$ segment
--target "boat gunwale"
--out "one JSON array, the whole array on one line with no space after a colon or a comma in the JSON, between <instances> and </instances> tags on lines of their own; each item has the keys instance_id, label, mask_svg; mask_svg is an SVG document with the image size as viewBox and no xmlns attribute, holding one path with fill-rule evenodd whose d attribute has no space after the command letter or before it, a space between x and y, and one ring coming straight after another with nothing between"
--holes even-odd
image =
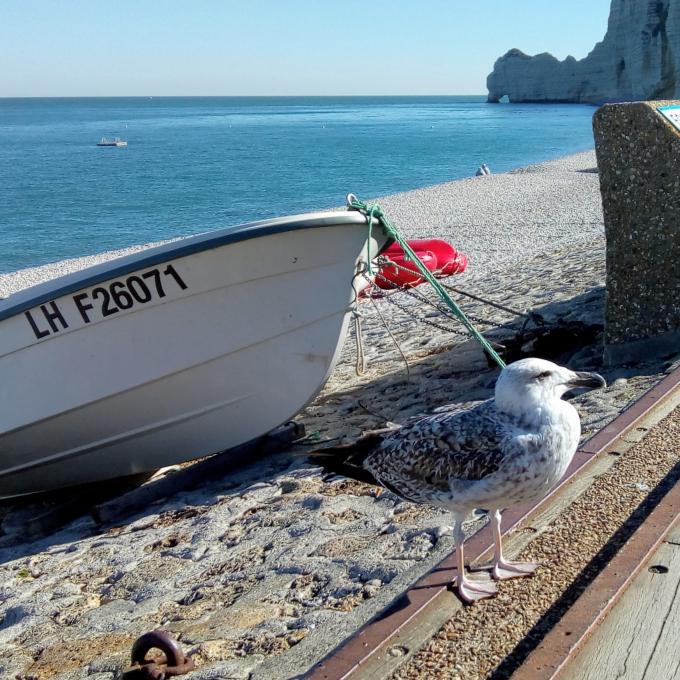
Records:
<instances>
[{"instance_id":1,"label":"boat gunwale","mask_svg":"<svg viewBox=\"0 0 680 680\"><path fill-rule=\"evenodd\" d=\"M324 212L308 213L257 221L223 228L186 237L161 245L155 246L46 281L16 292L0 302L0 322L11 318L42 304L94 285L172 260L223 246L247 241L256 238L307 229L363 224L367 226L367 217L358 211L349 210L344 212ZM380 252L389 246L393 239L387 238ZM378 220L374 218L373 227L379 226Z\"/></svg>"}]
</instances>

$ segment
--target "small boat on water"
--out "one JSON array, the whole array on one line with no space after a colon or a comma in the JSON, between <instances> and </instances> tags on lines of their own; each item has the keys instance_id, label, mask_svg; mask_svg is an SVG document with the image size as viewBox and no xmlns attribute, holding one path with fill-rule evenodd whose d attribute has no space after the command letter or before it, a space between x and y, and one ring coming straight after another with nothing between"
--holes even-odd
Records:
<instances>
[{"instance_id":1,"label":"small boat on water","mask_svg":"<svg viewBox=\"0 0 680 680\"><path fill-rule=\"evenodd\" d=\"M102 137L100 141L97 144L97 146L102 147L126 147L129 143L125 140L123 140L119 137L111 138Z\"/></svg>"},{"instance_id":2,"label":"small boat on water","mask_svg":"<svg viewBox=\"0 0 680 680\"><path fill-rule=\"evenodd\" d=\"M321 390L336 361L363 278L355 275L390 242L376 221L370 239L366 216L356 211L308 214L251 223L187 238L117 259L20 291L0 302L0 499L146 471L225 450L261 436L293 417Z\"/></svg>"}]
</instances>

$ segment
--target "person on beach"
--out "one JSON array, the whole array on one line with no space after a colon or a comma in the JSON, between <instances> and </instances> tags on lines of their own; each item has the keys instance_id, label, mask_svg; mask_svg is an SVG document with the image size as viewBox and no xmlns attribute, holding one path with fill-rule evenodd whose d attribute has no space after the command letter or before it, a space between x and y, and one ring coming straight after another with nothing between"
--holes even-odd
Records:
<instances>
[{"instance_id":1,"label":"person on beach","mask_svg":"<svg viewBox=\"0 0 680 680\"><path fill-rule=\"evenodd\" d=\"M491 172L486 163L483 163L477 170L475 174L475 176L484 176L491 175Z\"/></svg>"}]
</instances>

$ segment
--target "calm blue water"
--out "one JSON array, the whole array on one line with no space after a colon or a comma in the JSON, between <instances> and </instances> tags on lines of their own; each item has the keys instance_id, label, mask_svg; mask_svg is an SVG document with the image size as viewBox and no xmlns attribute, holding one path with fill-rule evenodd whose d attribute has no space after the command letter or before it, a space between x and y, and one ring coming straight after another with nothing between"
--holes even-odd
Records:
<instances>
[{"instance_id":1,"label":"calm blue water","mask_svg":"<svg viewBox=\"0 0 680 680\"><path fill-rule=\"evenodd\" d=\"M368 198L468 176L484 161L496 172L593 147L591 127L592 107L576 105L487 105L482 97L438 97L142 98L0 99L0 272L180 235L186 235L251 220L341 205L347 192ZM118 135L129 141L128 148L97 148L95 144L104 135Z\"/></svg>"}]
</instances>

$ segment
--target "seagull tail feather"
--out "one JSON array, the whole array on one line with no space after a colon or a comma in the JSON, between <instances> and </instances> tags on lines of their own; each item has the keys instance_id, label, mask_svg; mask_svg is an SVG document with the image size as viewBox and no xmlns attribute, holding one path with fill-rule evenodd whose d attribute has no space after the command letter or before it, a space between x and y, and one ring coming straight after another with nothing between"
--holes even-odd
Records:
<instances>
[{"instance_id":1,"label":"seagull tail feather","mask_svg":"<svg viewBox=\"0 0 680 680\"><path fill-rule=\"evenodd\" d=\"M344 445L316 450L306 454L310 461L322 467L324 471L346 477L375 486L383 486L363 464L365 459L384 438L379 434L369 434L349 445Z\"/></svg>"}]
</instances>

